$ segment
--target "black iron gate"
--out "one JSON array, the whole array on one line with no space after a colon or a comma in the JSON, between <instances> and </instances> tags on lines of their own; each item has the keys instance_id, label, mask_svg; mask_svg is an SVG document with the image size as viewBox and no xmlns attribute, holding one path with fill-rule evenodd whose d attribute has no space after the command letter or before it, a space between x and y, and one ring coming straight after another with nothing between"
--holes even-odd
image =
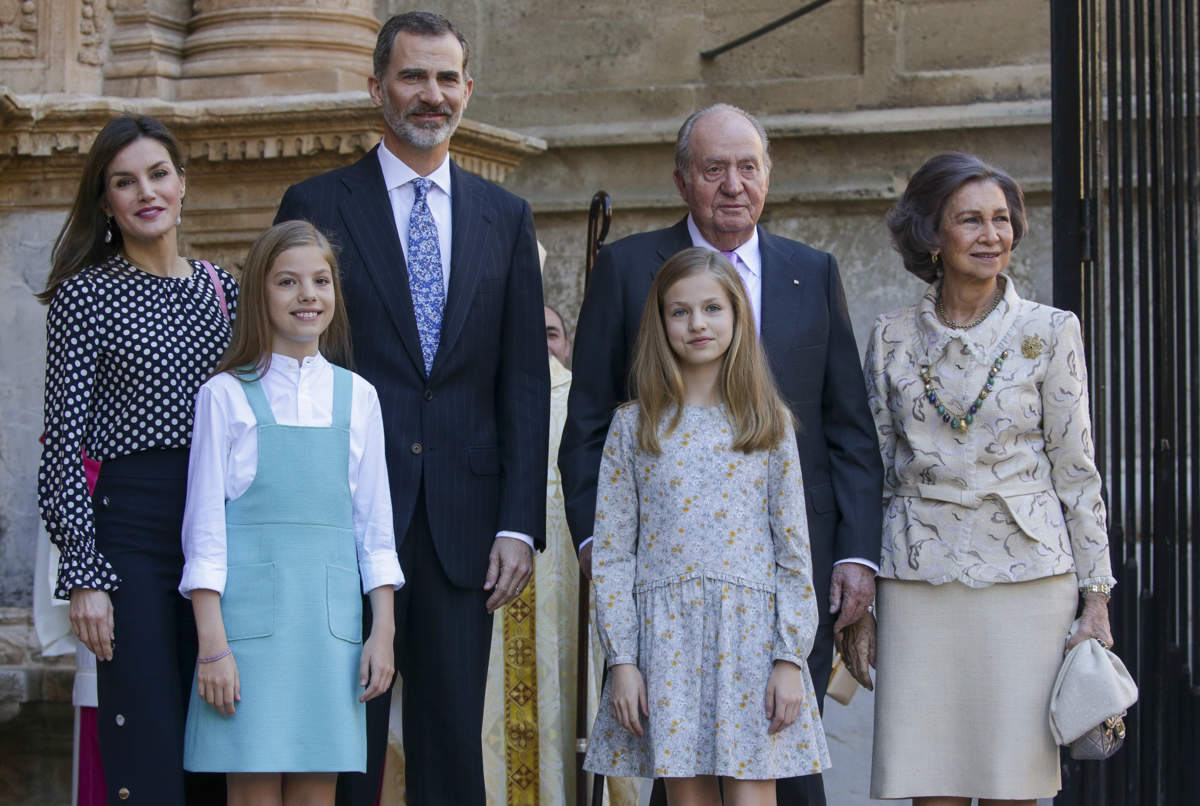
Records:
<instances>
[{"instance_id":1,"label":"black iron gate","mask_svg":"<svg viewBox=\"0 0 1200 806\"><path fill-rule=\"evenodd\" d=\"M1125 747L1107 763L1064 763L1065 787L1056 804L1152 806L1197 806L1200 802L1200 532L1200 256L1200 126L1197 118L1200 77L1200 0L1052 0L1054 302L1081 315L1088 352L1097 459L1106 480L1114 568L1120 582L1110 607L1118 651L1139 683L1142 697L1127 719L1129 731Z\"/></svg>"}]
</instances>

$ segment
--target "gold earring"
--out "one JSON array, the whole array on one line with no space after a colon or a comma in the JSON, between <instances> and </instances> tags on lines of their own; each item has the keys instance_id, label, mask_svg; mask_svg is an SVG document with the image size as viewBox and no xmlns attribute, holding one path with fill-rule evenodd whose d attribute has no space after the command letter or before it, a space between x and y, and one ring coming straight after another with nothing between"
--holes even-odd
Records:
<instances>
[{"instance_id":1,"label":"gold earring","mask_svg":"<svg viewBox=\"0 0 1200 806\"><path fill-rule=\"evenodd\" d=\"M931 252L931 261L934 265L938 264L940 257L940 253L936 251Z\"/></svg>"}]
</instances>

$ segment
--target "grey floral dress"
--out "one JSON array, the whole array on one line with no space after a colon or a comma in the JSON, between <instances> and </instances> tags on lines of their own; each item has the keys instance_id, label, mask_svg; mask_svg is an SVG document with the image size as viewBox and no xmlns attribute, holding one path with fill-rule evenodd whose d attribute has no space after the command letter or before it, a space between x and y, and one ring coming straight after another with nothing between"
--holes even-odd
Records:
<instances>
[{"instance_id":1,"label":"grey floral dress","mask_svg":"<svg viewBox=\"0 0 1200 806\"><path fill-rule=\"evenodd\" d=\"M772 779L817 773L831 765L807 663L818 623L799 459L793 432L775 449L747 454L732 450L732 432L723 407L685 407L675 432L661 439L662 453L656 456L639 450L636 437L638 406L632 402L616 411L601 461L593 550L597 626L610 665L636 662L646 682L650 716L643 719L644 737L635 736L616 723L611 710L611 681L606 685L584 767L588 770L614 776L681 777L710 774L749 779ZM777 734L768 736L764 699L774 661L789 660L803 670L805 701L800 718Z\"/></svg>"}]
</instances>

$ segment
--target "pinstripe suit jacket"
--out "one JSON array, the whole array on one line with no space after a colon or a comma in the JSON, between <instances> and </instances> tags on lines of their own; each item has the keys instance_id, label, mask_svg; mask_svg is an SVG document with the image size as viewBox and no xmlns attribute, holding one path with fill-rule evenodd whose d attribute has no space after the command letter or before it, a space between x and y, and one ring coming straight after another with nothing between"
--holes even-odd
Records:
<instances>
[{"instance_id":1,"label":"pinstripe suit jacket","mask_svg":"<svg viewBox=\"0 0 1200 806\"><path fill-rule=\"evenodd\" d=\"M329 237L337 250L354 347L355 369L377 388L384 418L387 462L398 545L406 534L422 482L432 536L441 563L452 583L464 587L479 587L485 577L489 553L497 531L509 530L531 535L539 549L545 545L545 487L548 439L549 389L540 270L530 206L525 201L451 164L452 238L450 280L439 345L429 377L425 376L404 256L376 152L374 148L357 163L295 184L285 193L275 220L308 219Z\"/></svg>"}]
</instances>

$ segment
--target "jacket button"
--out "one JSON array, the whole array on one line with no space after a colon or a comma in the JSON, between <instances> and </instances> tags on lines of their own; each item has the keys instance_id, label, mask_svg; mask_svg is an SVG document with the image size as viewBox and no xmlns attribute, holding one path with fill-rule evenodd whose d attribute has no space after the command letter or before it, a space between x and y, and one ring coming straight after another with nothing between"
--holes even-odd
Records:
<instances>
[{"instance_id":1,"label":"jacket button","mask_svg":"<svg viewBox=\"0 0 1200 806\"><path fill-rule=\"evenodd\" d=\"M424 393L424 399L427 401L431 401L434 396L432 390L426 389Z\"/></svg>"},{"instance_id":2,"label":"jacket button","mask_svg":"<svg viewBox=\"0 0 1200 806\"><path fill-rule=\"evenodd\" d=\"M117 726L124 726L126 721L125 717L121 714L117 714L115 717L115 722Z\"/></svg>"},{"instance_id":3,"label":"jacket button","mask_svg":"<svg viewBox=\"0 0 1200 806\"><path fill-rule=\"evenodd\" d=\"M421 443L413 443L411 447L411 452L415 455L421 454L423 449Z\"/></svg>"},{"instance_id":4,"label":"jacket button","mask_svg":"<svg viewBox=\"0 0 1200 806\"><path fill-rule=\"evenodd\" d=\"M126 787L121 787L118 791L118 797L123 800L130 798L130 790Z\"/></svg>"},{"instance_id":5,"label":"jacket button","mask_svg":"<svg viewBox=\"0 0 1200 806\"><path fill-rule=\"evenodd\" d=\"M101 500L102 505L106 507L108 507L110 503L109 499L107 496L103 496Z\"/></svg>"}]
</instances>

